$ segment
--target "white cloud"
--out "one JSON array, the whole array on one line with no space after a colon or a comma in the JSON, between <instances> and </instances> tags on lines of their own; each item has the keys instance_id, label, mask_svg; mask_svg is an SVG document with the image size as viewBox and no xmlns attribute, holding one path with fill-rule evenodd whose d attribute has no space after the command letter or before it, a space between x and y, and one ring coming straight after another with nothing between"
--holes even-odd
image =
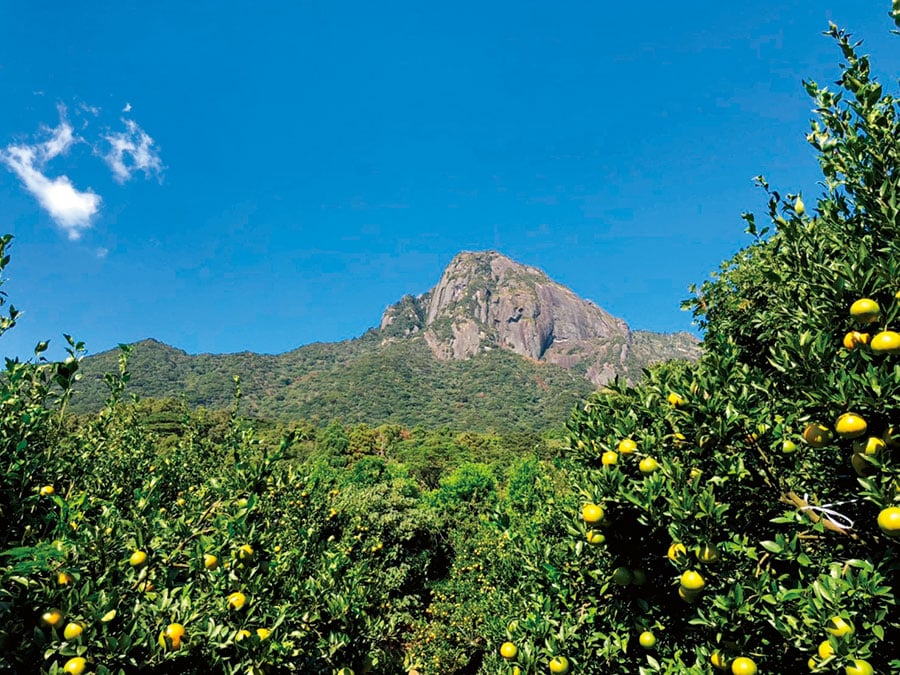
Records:
<instances>
[{"instance_id":1,"label":"white cloud","mask_svg":"<svg viewBox=\"0 0 900 675\"><path fill-rule=\"evenodd\" d=\"M68 177L64 175L54 178L47 177L43 171L47 162L60 155L65 154L77 140L70 124L66 121L64 108L60 107L60 123L56 128L47 130L51 135L48 140L30 145L10 145L0 151L0 161L18 176L24 186L38 201L58 225L64 229L72 241L80 238L82 231L90 228L92 219L100 209L101 197L90 190L82 192L76 189Z\"/></svg>"},{"instance_id":2,"label":"white cloud","mask_svg":"<svg viewBox=\"0 0 900 675\"><path fill-rule=\"evenodd\" d=\"M122 110L123 113L127 113L131 111L133 106L129 103L131 102L126 102L126 103Z\"/></svg>"},{"instance_id":3,"label":"white cloud","mask_svg":"<svg viewBox=\"0 0 900 675\"><path fill-rule=\"evenodd\" d=\"M123 183L130 179L134 171L143 171L146 177L152 174L159 175L162 169L162 164L153 139L133 120L123 120L126 126L126 132L111 133L103 138L110 144L110 149L103 157L118 182Z\"/></svg>"}]
</instances>

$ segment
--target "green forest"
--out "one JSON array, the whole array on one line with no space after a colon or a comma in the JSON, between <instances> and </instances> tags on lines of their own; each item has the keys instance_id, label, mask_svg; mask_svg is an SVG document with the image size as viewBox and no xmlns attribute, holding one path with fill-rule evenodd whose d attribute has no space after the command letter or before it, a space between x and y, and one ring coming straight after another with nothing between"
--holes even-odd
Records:
<instances>
[{"instance_id":1,"label":"green forest","mask_svg":"<svg viewBox=\"0 0 900 675\"><path fill-rule=\"evenodd\" d=\"M29 361L6 359L0 391L0 671L15 673L282 673L452 675L483 673L843 673L850 675L900 672L900 324L900 104L875 78L855 39L833 25L829 32L843 61L834 87L805 82L816 113L808 135L822 170L820 193L780 192L759 177L768 205L764 217L743 214L750 242L685 301L704 333L701 359L652 366L635 386L620 382L588 396L543 430L461 431L442 419L409 427L386 418L302 421L242 409L242 381L231 381L229 411L195 408L183 400L133 397L128 347L106 373L100 412L73 411L85 345L68 336L68 357L49 361L43 342ZM0 332L14 330L18 313L4 293ZM0 237L0 268L15 266L12 237Z\"/></svg>"}]
</instances>

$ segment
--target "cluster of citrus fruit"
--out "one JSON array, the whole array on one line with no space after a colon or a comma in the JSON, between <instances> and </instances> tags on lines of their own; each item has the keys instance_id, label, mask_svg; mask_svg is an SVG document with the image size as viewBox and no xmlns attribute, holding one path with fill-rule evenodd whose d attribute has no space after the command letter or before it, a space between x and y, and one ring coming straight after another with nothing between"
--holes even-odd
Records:
<instances>
[{"instance_id":1,"label":"cluster of citrus fruit","mask_svg":"<svg viewBox=\"0 0 900 675\"><path fill-rule=\"evenodd\" d=\"M616 450L608 450L602 453L601 458L602 465L607 466L614 466L618 464L621 455L629 456L635 454L637 450L637 445L635 441L629 438L621 440L618 444ZM649 456L644 456L639 462L638 467L641 473L648 475L653 473L659 469L659 464L655 459ZM673 403L673 405L682 405L684 401L679 395L680 404ZM672 396L679 396L673 393L670 397L670 403Z\"/></svg>"},{"instance_id":2,"label":"cluster of citrus fruit","mask_svg":"<svg viewBox=\"0 0 900 675\"><path fill-rule=\"evenodd\" d=\"M803 437L807 444L814 448L823 448L833 443L836 435L840 440L852 441L851 465L859 476L863 476L871 472L873 467L870 460L893 448L900 446L900 432L890 425L879 433L873 434L866 419L859 413L850 411L840 415L834 423L833 429L820 422L812 422L803 430ZM851 350L866 344L876 353L900 353L900 334L886 330L879 332L871 340L869 334L854 330L847 333L843 341L845 347ZM881 308L876 301L863 297L851 304L850 313L853 320L860 324L867 325L877 322L881 317ZM892 537L900 536L900 507L891 506L882 510L878 517L878 524L884 533ZM795 447L791 441L785 440L785 450L790 451Z\"/></svg>"},{"instance_id":3,"label":"cluster of citrus fruit","mask_svg":"<svg viewBox=\"0 0 900 675\"><path fill-rule=\"evenodd\" d=\"M827 631L833 638L822 641L817 650L820 661L817 661L815 657L810 657L808 664L809 669L813 671L829 661L836 655L835 642L846 636L851 635L856 631L851 621L835 615L829 619ZM851 664L845 667L845 675L873 675L874 669L867 661L860 659L852 659Z\"/></svg>"}]
</instances>

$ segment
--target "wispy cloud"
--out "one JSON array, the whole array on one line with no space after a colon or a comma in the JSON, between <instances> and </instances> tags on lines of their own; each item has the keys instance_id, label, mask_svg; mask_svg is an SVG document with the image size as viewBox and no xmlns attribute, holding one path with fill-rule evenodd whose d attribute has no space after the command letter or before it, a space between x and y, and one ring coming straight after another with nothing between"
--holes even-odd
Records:
<instances>
[{"instance_id":1,"label":"wispy cloud","mask_svg":"<svg viewBox=\"0 0 900 675\"><path fill-rule=\"evenodd\" d=\"M127 131L107 134L104 138L109 144L109 151L102 156L118 182L123 183L130 179L134 171L143 171L147 178L153 174L159 175L162 169L162 165L155 142L134 120L123 120Z\"/></svg>"},{"instance_id":2,"label":"wispy cloud","mask_svg":"<svg viewBox=\"0 0 900 675\"><path fill-rule=\"evenodd\" d=\"M60 122L55 128L43 130L51 136L45 141L32 144L14 144L0 150L0 161L18 176L26 190L32 194L58 225L64 229L71 240L79 239L83 231L90 228L92 219L100 209L101 197L89 189L85 191L78 191L67 176L63 175L51 179L44 172L46 164L55 157L66 153L77 140L65 116L65 109L60 107Z\"/></svg>"}]
</instances>

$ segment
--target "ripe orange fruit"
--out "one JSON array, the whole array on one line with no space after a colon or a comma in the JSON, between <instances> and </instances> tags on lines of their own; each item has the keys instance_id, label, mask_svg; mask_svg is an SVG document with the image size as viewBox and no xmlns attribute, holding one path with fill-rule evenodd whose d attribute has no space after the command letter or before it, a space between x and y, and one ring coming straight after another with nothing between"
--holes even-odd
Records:
<instances>
[{"instance_id":1,"label":"ripe orange fruit","mask_svg":"<svg viewBox=\"0 0 900 675\"><path fill-rule=\"evenodd\" d=\"M130 555L129 562L132 567L139 567L145 564L147 558L147 554L140 550L136 550Z\"/></svg>"},{"instance_id":2,"label":"ripe orange fruit","mask_svg":"<svg viewBox=\"0 0 900 675\"><path fill-rule=\"evenodd\" d=\"M855 630L852 623L839 616L834 616L829 619L827 628L826 629L829 633L837 637L853 634Z\"/></svg>"},{"instance_id":3,"label":"ripe orange fruit","mask_svg":"<svg viewBox=\"0 0 900 675\"><path fill-rule=\"evenodd\" d=\"M684 572L681 576L681 587L688 591L701 591L706 585L705 581L700 573L692 570Z\"/></svg>"},{"instance_id":4,"label":"ripe orange fruit","mask_svg":"<svg viewBox=\"0 0 900 675\"><path fill-rule=\"evenodd\" d=\"M738 657L731 663L731 668L733 675L756 675L758 671L756 664L753 660L747 657Z\"/></svg>"},{"instance_id":5,"label":"ripe orange fruit","mask_svg":"<svg viewBox=\"0 0 900 675\"><path fill-rule=\"evenodd\" d=\"M167 642L171 647L171 648L176 650L180 648L182 639L185 634L185 629L183 625L179 623L173 623L168 625L164 632L164 636Z\"/></svg>"},{"instance_id":6,"label":"ripe orange fruit","mask_svg":"<svg viewBox=\"0 0 900 675\"><path fill-rule=\"evenodd\" d=\"M869 437L869 439L857 441L853 446L854 453L872 456L878 455L886 446L885 441L877 437Z\"/></svg>"},{"instance_id":7,"label":"ripe orange fruit","mask_svg":"<svg viewBox=\"0 0 900 675\"><path fill-rule=\"evenodd\" d=\"M247 601L246 595L241 592L233 592L228 596L227 600L229 608L234 610L238 610L242 609L245 605Z\"/></svg>"},{"instance_id":8,"label":"ripe orange fruit","mask_svg":"<svg viewBox=\"0 0 900 675\"><path fill-rule=\"evenodd\" d=\"M617 447L617 451L621 454L631 454L636 451L637 445L635 441L629 438L627 438L620 441Z\"/></svg>"},{"instance_id":9,"label":"ripe orange fruit","mask_svg":"<svg viewBox=\"0 0 900 675\"><path fill-rule=\"evenodd\" d=\"M845 666L845 671L846 675L874 675L874 669L867 661L860 659L854 659L851 665Z\"/></svg>"},{"instance_id":10,"label":"ripe orange fruit","mask_svg":"<svg viewBox=\"0 0 900 675\"><path fill-rule=\"evenodd\" d=\"M880 528L887 536L894 537L900 536L900 507L893 506L884 509L879 513L877 521Z\"/></svg>"},{"instance_id":11,"label":"ripe orange fruit","mask_svg":"<svg viewBox=\"0 0 900 675\"><path fill-rule=\"evenodd\" d=\"M511 660L515 659L518 653L518 649L514 643L506 641L502 644L500 648L500 654L504 659Z\"/></svg>"},{"instance_id":12,"label":"ripe orange fruit","mask_svg":"<svg viewBox=\"0 0 900 675\"><path fill-rule=\"evenodd\" d=\"M877 353L885 353L892 354L900 351L900 334L893 331L884 331L877 334L872 338L870 346L872 350Z\"/></svg>"},{"instance_id":13,"label":"ripe orange fruit","mask_svg":"<svg viewBox=\"0 0 900 675\"><path fill-rule=\"evenodd\" d=\"M73 640L79 637L83 632L83 626L79 623L75 622L71 622L66 625L63 633L65 640Z\"/></svg>"},{"instance_id":14,"label":"ripe orange fruit","mask_svg":"<svg viewBox=\"0 0 900 675\"><path fill-rule=\"evenodd\" d=\"M880 315L880 308L877 302L868 298L863 298L855 301L850 308L850 315L860 323L865 324L877 321Z\"/></svg>"},{"instance_id":15,"label":"ripe orange fruit","mask_svg":"<svg viewBox=\"0 0 900 675\"><path fill-rule=\"evenodd\" d=\"M667 400L670 405L677 407L682 406L686 404L686 399L677 393L672 392L667 395Z\"/></svg>"},{"instance_id":16,"label":"ripe orange fruit","mask_svg":"<svg viewBox=\"0 0 900 675\"><path fill-rule=\"evenodd\" d=\"M569 672L569 663L567 657L557 656L552 659L549 663L549 668L551 672L557 675L564 675Z\"/></svg>"},{"instance_id":17,"label":"ripe orange fruit","mask_svg":"<svg viewBox=\"0 0 900 675\"><path fill-rule=\"evenodd\" d=\"M63 669L68 675L81 675L85 672L86 666L86 659L82 657L73 657L66 662Z\"/></svg>"},{"instance_id":18,"label":"ripe orange fruit","mask_svg":"<svg viewBox=\"0 0 900 675\"><path fill-rule=\"evenodd\" d=\"M830 444L833 438L831 430L827 427L819 423L811 423L803 430L803 437L807 444L814 448L821 448Z\"/></svg>"},{"instance_id":19,"label":"ripe orange fruit","mask_svg":"<svg viewBox=\"0 0 900 675\"><path fill-rule=\"evenodd\" d=\"M835 430L840 437L846 439L853 439L864 435L867 429L867 422L859 415L852 412L848 412L841 415L836 421L835 426Z\"/></svg>"},{"instance_id":20,"label":"ripe orange fruit","mask_svg":"<svg viewBox=\"0 0 900 675\"><path fill-rule=\"evenodd\" d=\"M47 626L55 628L60 625L64 618L62 611L58 609L52 609L42 614L41 621Z\"/></svg>"},{"instance_id":21,"label":"ripe orange fruit","mask_svg":"<svg viewBox=\"0 0 900 675\"><path fill-rule=\"evenodd\" d=\"M645 457L640 461L639 465L639 469L643 474L648 475L653 473L659 469L659 465L657 461L653 458L649 457Z\"/></svg>"},{"instance_id":22,"label":"ripe orange fruit","mask_svg":"<svg viewBox=\"0 0 900 675\"><path fill-rule=\"evenodd\" d=\"M870 334L857 331L851 331L846 333L843 339L843 344L846 349L853 350L859 346L868 344L870 340Z\"/></svg>"},{"instance_id":23,"label":"ripe orange fruit","mask_svg":"<svg viewBox=\"0 0 900 675\"><path fill-rule=\"evenodd\" d=\"M603 507L592 503L588 503L583 506L582 513L582 517L585 523L594 524L599 522L603 519L605 514Z\"/></svg>"},{"instance_id":24,"label":"ripe orange fruit","mask_svg":"<svg viewBox=\"0 0 900 675\"><path fill-rule=\"evenodd\" d=\"M668 549L667 554L668 559L675 562L687 555L686 547L681 543L677 542L673 542Z\"/></svg>"},{"instance_id":25,"label":"ripe orange fruit","mask_svg":"<svg viewBox=\"0 0 900 675\"><path fill-rule=\"evenodd\" d=\"M647 649L651 649L655 647L657 640L654 634L650 631L643 631L639 637L639 643L643 648Z\"/></svg>"}]
</instances>

